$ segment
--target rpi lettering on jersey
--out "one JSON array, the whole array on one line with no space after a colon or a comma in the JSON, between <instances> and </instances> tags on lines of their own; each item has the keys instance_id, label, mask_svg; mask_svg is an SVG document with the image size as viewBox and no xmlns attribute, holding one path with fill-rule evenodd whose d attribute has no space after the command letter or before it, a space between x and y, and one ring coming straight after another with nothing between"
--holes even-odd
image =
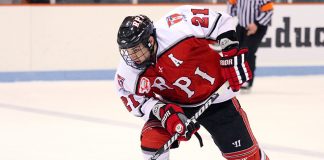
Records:
<instances>
[{"instance_id":1,"label":"rpi lettering on jersey","mask_svg":"<svg viewBox=\"0 0 324 160\"><path fill-rule=\"evenodd\" d=\"M172 89L174 88L170 87L167 85L166 84L165 80L161 77L156 77L156 79L155 79L153 84L152 87L155 87L161 90L161 91L165 89Z\"/></svg>"},{"instance_id":2,"label":"rpi lettering on jersey","mask_svg":"<svg viewBox=\"0 0 324 160\"><path fill-rule=\"evenodd\" d=\"M192 96L194 93L194 91L191 91L188 87L190 86L191 82L191 80L187 77L180 77L180 78L176 80L173 84L173 85L178 86L182 90L187 93L188 97L188 98L192 97ZM183 84L179 82L181 82L182 80Z\"/></svg>"},{"instance_id":3,"label":"rpi lettering on jersey","mask_svg":"<svg viewBox=\"0 0 324 160\"><path fill-rule=\"evenodd\" d=\"M180 77L171 84L180 88L180 89L186 93L188 98L189 98L193 96L195 92L189 89L190 84L191 86L192 81L187 77ZM150 87L155 87L162 91L166 89L173 89L173 88L167 85L165 79L162 77L156 77L154 81L152 86ZM215 82L215 78L212 77L206 73L199 69L201 68L197 67L195 71L195 75L197 75L206 80L210 82L210 83L212 86Z\"/></svg>"},{"instance_id":4,"label":"rpi lettering on jersey","mask_svg":"<svg viewBox=\"0 0 324 160\"><path fill-rule=\"evenodd\" d=\"M208 80L211 84L212 86L214 84L215 78L214 78L210 76L206 73L201 71L198 66L195 71L195 74L200 76L204 79Z\"/></svg>"}]
</instances>

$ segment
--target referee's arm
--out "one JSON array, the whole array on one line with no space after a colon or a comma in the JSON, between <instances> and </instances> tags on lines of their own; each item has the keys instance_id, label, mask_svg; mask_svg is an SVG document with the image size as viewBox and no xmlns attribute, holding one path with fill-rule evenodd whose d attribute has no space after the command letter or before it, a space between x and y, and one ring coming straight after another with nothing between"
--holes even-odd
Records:
<instances>
[{"instance_id":1,"label":"referee's arm","mask_svg":"<svg viewBox=\"0 0 324 160\"><path fill-rule=\"evenodd\" d=\"M228 12L231 16L235 17L233 16L237 16L237 4L236 6L237 1L235 0L228 0L227 3L227 14Z\"/></svg>"},{"instance_id":2,"label":"referee's arm","mask_svg":"<svg viewBox=\"0 0 324 160\"><path fill-rule=\"evenodd\" d=\"M271 23L271 19L273 14L273 2L270 0L258 0L259 4L258 9L259 7L259 13L260 13L256 18L256 22L254 22L264 26L269 25Z\"/></svg>"}]
</instances>

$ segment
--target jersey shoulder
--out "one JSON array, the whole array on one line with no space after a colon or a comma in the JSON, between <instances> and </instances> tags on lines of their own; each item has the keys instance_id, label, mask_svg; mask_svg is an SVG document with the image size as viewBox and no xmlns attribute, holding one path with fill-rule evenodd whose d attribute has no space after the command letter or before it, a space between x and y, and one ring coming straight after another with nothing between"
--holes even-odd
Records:
<instances>
[{"instance_id":1,"label":"jersey shoulder","mask_svg":"<svg viewBox=\"0 0 324 160\"><path fill-rule=\"evenodd\" d=\"M226 21L224 21L222 13L216 12L208 7L204 7L189 5L183 5L185 6L180 6L172 10L166 14L159 20L154 24L156 29L157 40L159 45L158 51L158 55L187 39L192 37L201 39L216 40L218 35L229 30L234 30L234 26L228 26Z\"/></svg>"},{"instance_id":2,"label":"jersey shoulder","mask_svg":"<svg viewBox=\"0 0 324 160\"><path fill-rule=\"evenodd\" d=\"M163 16L159 20L154 23L156 30L157 39L159 46L158 50L158 54L164 51L186 39L192 37L198 37L202 38L205 37L204 32L199 28L193 25L191 20L193 16L191 12L191 6L189 5L184 5L186 6L181 6L174 9L169 12Z\"/></svg>"}]
</instances>

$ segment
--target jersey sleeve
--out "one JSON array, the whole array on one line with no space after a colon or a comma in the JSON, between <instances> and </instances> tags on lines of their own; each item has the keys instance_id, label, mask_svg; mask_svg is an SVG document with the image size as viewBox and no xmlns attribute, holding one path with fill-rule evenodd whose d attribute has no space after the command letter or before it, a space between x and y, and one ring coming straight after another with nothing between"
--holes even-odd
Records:
<instances>
[{"instance_id":1,"label":"jersey sleeve","mask_svg":"<svg viewBox=\"0 0 324 160\"><path fill-rule=\"evenodd\" d=\"M133 89L136 84L136 80L133 79L134 75L134 73L128 73L132 71L130 70L123 70L124 66L120 65L117 70L114 81L116 87L117 93L119 97L122 101L127 110L132 114L137 117L141 117L145 122L149 119L150 113L153 107L153 106L159 101L154 98L150 98L143 96L135 94L135 92Z\"/></svg>"}]
</instances>

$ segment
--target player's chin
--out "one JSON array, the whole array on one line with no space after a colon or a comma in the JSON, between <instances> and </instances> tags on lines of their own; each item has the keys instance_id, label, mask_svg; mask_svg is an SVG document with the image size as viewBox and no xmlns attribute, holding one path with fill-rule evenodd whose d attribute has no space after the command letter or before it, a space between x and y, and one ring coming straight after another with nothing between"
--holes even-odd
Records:
<instances>
[{"instance_id":1,"label":"player's chin","mask_svg":"<svg viewBox=\"0 0 324 160\"><path fill-rule=\"evenodd\" d=\"M143 62L139 60L140 61L134 61L137 65L141 65Z\"/></svg>"}]
</instances>

